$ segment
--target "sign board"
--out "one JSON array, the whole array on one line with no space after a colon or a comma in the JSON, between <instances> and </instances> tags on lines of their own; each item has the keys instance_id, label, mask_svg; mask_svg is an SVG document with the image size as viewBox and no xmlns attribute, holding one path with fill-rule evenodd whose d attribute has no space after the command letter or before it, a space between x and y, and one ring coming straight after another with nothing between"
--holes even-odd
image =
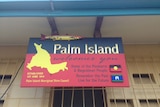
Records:
<instances>
[{"instance_id":1,"label":"sign board","mask_svg":"<svg viewBox=\"0 0 160 107\"><path fill-rule=\"evenodd\" d=\"M22 76L21 86L24 87L106 87L113 86L124 87L129 86L128 77L125 59L123 47L121 38L84 38L79 40L65 41L54 41L50 39L44 40L39 39L41 38L31 38L29 42L28 49L24 66L24 70Z\"/></svg>"}]
</instances>

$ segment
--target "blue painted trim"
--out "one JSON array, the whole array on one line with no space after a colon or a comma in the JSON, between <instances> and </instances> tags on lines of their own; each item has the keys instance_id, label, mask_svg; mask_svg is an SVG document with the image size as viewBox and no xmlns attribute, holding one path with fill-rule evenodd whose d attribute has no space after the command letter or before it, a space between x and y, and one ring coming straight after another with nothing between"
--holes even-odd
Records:
<instances>
[{"instance_id":1,"label":"blue painted trim","mask_svg":"<svg viewBox=\"0 0 160 107\"><path fill-rule=\"evenodd\" d=\"M58 11L59 10L89 10L106 9L123 9L140 8L160 8L160 0L104 0L82 1L64 1L52 0L54 1L53 3L54 9ZM39 10L47 10L47 11L51 10L51 2L49 1L45 1L41 0L43 1L26 1L8 2L0 2L0 11L3 10L10 10L8 11L14 10L18 11L22 10L26 10L26 11L30 10L34 11Z\"/></svg>"},{"instance_id":2,"label":"blue painted trim","mask_svg":"<svg viewBox=\"0 0 160 107\"><path fill-rule=\"evenodd\" d=\"M148 9L114 9L98 10L75 10L67 11L69 10L57 11L0 11L0 17L77 17L94 16L120 16L137 15L160 15L160 8L156 8L152 9L146 8Z\"/></svg>"},{"instance_id":3,"label":"blue painted trim","mask_svg":"<svg viewBox=\"0 0 160 107\"><path fill-rule=\"evenodd\" d=\"M49 0L41 0L37 1L33 0L26 1L28 0L22 1L16 1L18 2L12 1L6 1L6 2L4 0L0 1L0 17L47 17L51 16L56 17L69 17L76 16L74 17L89 16L115 16L134 15L160 15L160 0L81 0L83 1L77 0L79 1L73 0L53 0L53 3L54 11L50 11L52 10L51 1Z\"/></svg>"}]
</instances>

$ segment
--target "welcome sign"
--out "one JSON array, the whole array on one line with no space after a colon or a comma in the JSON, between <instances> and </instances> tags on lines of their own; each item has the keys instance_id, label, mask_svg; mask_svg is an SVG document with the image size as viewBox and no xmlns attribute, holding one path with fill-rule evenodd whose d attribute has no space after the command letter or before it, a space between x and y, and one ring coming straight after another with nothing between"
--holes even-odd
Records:
<instances>
[{"instance_id":1,"label":"welcome sign","mask_svg":"<svg viewBox=\"0 0 160 107\"><path fill-rule=\"evenodd\" d=\"M129 86L128 77L125 59L123 47L121 38L84 38L79 40L67 41L42 40L39 38L31 38L29 42L28 49L26 56L22 78L21 85L23 87L37 87L35 86L42 87L97 87L118 86L120 87L125 86Z\"/></svg>"}]
</instances>

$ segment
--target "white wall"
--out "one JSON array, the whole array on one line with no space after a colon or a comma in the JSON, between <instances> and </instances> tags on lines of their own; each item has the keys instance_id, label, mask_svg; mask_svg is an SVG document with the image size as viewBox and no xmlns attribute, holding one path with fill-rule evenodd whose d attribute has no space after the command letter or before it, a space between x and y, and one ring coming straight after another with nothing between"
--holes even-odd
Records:
<instances>
[{"instance_id":1,"label":"white wall","mask_svg":"<svg viewBox=\"0 0 160 107\"><path fill-rule=\"evenodd\" d=\"M23 69L23 65L22 68L20 70L13 83L6 94L3 98L5 101L3 105L3 107L48 107L49 97L49 88L22 88L20 87L21 77ZM27 50L26 46L1 46L0 49L0 74L5 75L5 74L9 74L13 75L12 80L18 69L22 63L25 57L26 51ZM0 95L2 95L5 91L9 85L10 84L5 85L1 84L0 87ZM10 62L14 62L15 63L10 63Z\"/></svg>"}]
</instances>

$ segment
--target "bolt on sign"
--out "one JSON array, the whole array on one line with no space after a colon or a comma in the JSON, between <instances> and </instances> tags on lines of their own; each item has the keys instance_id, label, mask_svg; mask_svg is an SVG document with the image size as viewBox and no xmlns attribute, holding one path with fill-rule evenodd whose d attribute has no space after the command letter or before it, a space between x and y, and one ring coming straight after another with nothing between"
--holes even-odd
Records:
<instances>
[{"instance_id":1,"label":"bolt on sign","mask_svg":"<svg viewBox=\"0 0 160 107\"><path fill-rule=\"evenodd\" d=\"M125 87L129 86L128 76L127 71L124 52L121 38L84 38L77 40L63 41L65 40L53 40L49 39L45 40L41 40L40 38L30 38L28 46L28 49L24 66L24 70L22 76L21 86L24 87L81 87L115 87L113 86L120 87Z\"/></svg>"}]
</instances>

